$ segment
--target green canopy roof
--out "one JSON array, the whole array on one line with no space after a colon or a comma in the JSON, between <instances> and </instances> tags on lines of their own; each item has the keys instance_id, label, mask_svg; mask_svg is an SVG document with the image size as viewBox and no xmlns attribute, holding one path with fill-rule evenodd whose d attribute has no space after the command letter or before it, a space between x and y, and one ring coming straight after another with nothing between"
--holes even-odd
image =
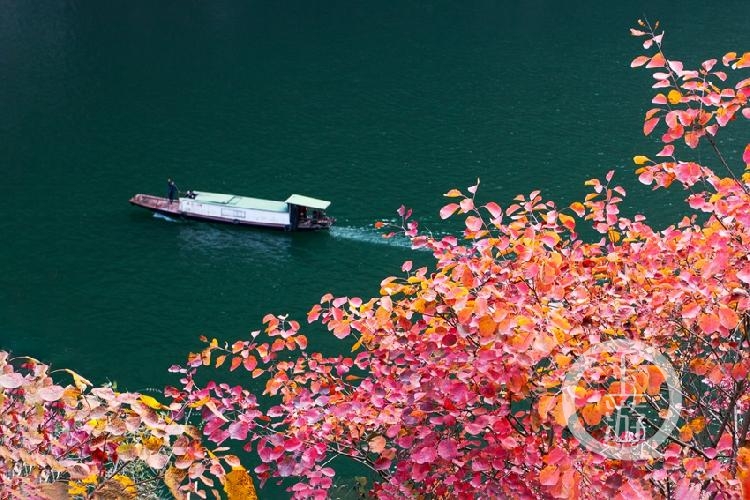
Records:
<instances>
[{"instance_id":1,"label":"green canopy roof","mask_svg":"<svg viewBox=\"0 0 750 500\"><path fill-rule=\"evenodd\" d=\"M235 195L201 192L196 192L195 201L203 203L236 208L253 209L277 212L288 212L288 205L284 202L260 199Z\"/></svg>"}]
</instances>

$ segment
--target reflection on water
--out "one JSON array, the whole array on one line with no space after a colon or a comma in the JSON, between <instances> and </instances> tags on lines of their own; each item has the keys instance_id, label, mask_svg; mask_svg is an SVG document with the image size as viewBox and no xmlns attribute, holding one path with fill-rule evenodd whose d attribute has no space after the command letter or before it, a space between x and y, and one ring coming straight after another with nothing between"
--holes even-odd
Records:
<instances>
[{"instance_id":1,"label":"reflection on water","mask_svg":"<svg viewBox=\"0 0 750 500\"><path fill-rule=\"evenodd\" d=\"M185 257L198 257L210 261L222 261L229 260L233 261L250 262L286 261L290 258L293 242L292 234L284 232L256 229L217 226L209 224L186 223L180 229L178 238L181 252Z\"/></svg>"}]
</instances>

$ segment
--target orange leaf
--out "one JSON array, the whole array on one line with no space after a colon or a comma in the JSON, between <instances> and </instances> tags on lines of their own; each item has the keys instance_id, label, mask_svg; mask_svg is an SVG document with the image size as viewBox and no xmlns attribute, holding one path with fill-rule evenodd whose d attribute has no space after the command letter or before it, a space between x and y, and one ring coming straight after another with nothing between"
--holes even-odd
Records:
<instances>
[{"instance_id":1,"label":"orange leaf","mask_svg":"<svg viewBox=\"0 0 750 500\"><path fill-rule=\"evenodd\" d=\"M682 98L682 94L677 90L675 89L671 89L667 95L668 102L671 104L676 104L680 103Z\"/></svg>"},{"instance_id":2,"label":"orange leaf","mask_svg":"<svg viewBox=\"0 0 750 500\"><path fill-rule=\"evenodd\" d=\"M493 319L489 316L484 316L479 320L478 325L479 333L480 337L488 337L494 335L497 325Z\"/></svg>"},{"instance_id":3,"label":"orange leaf","mask_svg":"<svg viewBox=\"0 0 750 500\"><path fill-rule=\"evenodd\" d=\"M647 365L646 368L648 375L648 383L647 394L651 395L655 395L660 394L661 390L661 385L666 381L666 377L661 368L655 365Z\"/></svg>"},{"instance_id":4,"label":"orange leaf","mask_svg":"<svg viewBox=\"0 0 750 500\"><path fill-rule=\"evenodd\" d=\"M740 320L738 315L735 312L735 311L725 306L721 306L719 310L719 321L722 326L730 330L736 328Z\"/></svg>"},{"instance_id":5,"label":"orange leaf","mask_svg":"<svg viewBox=\"0 0 750 500\"><path fill-rule=\"evenodd\" d=\"M554 395L548 394L544 394L539 399L537 411L542 420L546 419L548 412L552 409L555 404L556 399Z\"/></svg>"},{"instance_id":6,"label":"orange leaf","mask_svg":"<svg viewBox=\"0 0 750 500\"><path fill-rule=\"evenodd\" d=\"M553 486L557 484L560 478L560 472L557 465L551 464L542 469L539 473L539 483L546 486Z\"/></svg>"},{"instance_id":7,"label":"orange leaf","mask_svg":"<svg viewBox=\"0 0 750 500\"><path fill-rule=\"evenodd\" d=\"M224 476L224 490L227 494L227 500L257 500L257 494L252 479L244 468L238 467L233 469Z\"/></svg>"},{"instance_id":8,"label":"orange leaf","mask_svg":"<svg viewBox=\"0 0 750 500\"><path fill-rule=\"evenodd\" d=\"M368 445L370 451L374 453L381 453L385 449L386 443L385 439L381 434L369 440Z\"/></svg>"},{"instance_id":9,"label":"orange leaf","mask_svg":"<svg viewBox=\"0 0 750 500\"><path fill-rule=\"evenodd\" d=\"M579 202L575 202L570 205L571 210L572 210L580 217L582 217L585 213L585 208L583 204Z\"/></svg>"},{"instance_id":10,"label":"orange leaf","mask_svg":"<svg viewBox=\"0 0 750 500\"><path fill-rule=\"evenodd\" d=\"M215 367L217 368L221 366L225 361L226 359L226 355L221 355L216 358L216 362Z\"/></svg>"},{"instance_id":11,"label":"orange leaf","mask_svg":"<svg viewBox=\"0 0 750 500\"><path fill-rule=\"evenodd\" d=\"M602 415L599 410L598 404L592 403L584 406L581 413L587 425L593 426L598 425L601 421Z\"/></svg>"}]
</instances>

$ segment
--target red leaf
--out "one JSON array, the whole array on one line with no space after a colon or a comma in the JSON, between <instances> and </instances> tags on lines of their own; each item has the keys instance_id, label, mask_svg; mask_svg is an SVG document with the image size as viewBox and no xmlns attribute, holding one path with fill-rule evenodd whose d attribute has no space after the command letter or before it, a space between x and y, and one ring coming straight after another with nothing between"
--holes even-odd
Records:
<instances>
[{"instance_id":1,"label":"red leaf","mask_svg":"<svg viewBox=\"0 0 750 500\"><path fill-rule=\"evenodd\" d=\"M243 361L244 368L248 371L252 371L257 365L257 359L253 356L251 355Z\"/></svg>"}]
</instances>

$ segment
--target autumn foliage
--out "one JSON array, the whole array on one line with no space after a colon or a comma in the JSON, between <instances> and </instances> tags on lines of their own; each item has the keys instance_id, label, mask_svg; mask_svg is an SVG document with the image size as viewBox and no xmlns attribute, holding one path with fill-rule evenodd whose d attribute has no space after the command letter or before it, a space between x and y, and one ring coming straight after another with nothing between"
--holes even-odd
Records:
<instances>
[{"instance_id":1,"label":"autumn foliage","mask_svg":"<svg viewBox=\"0 0 750 500\"><path fill-rule=\"evenodd\" d=\"M207 487L232 487L232 479L245 481L244 492L254 491L252 481L235 456L217 448L210 451L203 446L201 432L195 427L178 423L179 417L192 407L176 402L169 408L149 395L117 392L110 387L93 387L90 381L67 369L54 371L36 359L26 357L11 359L6 352L0 352L0 415L0 498L65 498L122 499L148 498L166 492L177 498L186 498L188 492ZM233 498L249 498L247 493Z\"/></svg>"},{"instance_id":2,"label":"autumn foliage","mask_svg":"<svg viewBox=\"0 0 750 500\"><path fill-rule=\"evenodd\" d=\"M428 249L435 257L434 269L403 266L403 274L382 280L380 297L368 299L326 296L309 312L308 322L322 324L340 340L352 339L352 356L327 357L307 350L308 341L299 324L282 316L267 315L264 331L229 345L211 345L182 368L184 386L173 395L192 400L211 398L219 412L204 411L208 438L218 443L237 438L263 462L254 471L261 480L291 477L290 490L296 497L325 497L335 472L327 463L335 456L345 456L370 468L382 478L372 491L382 497L409 497L419 494L448 498L465 497L560 498L612 496L618 498L726 498L740 494L740 482L747 474L745 441L748 430L748 322L750 271L750 198L743 164L730 165L718 154L718 169L677 158L676 148L684 142L686 153L705 140L719 151L714 137L739 114L749 118L750 79L725 87L726 71L750 67L750 54L706 61L694 72L664 54L658 29L642 22L632 33L643 40L646 53L631 64L653 69L657 94L645 118L644 133L661 130L664 147L653 156L634 157L640 181L660 189L675 184L687 188L690 213L664 230L653 229L640 214L629 219L619 212L626 190L613 183L613 173L586 181L592 193L563 209L534 192L516 197L509 206L477 202L478 185L445 194L453 200L440 211L443 218L463 216L464 236L435 239L420 233L408 210L401 208L402 231L416 249ZM666 372L649 360L632 358L627 368L603 359L581 377L573 391L574 410L593 438L606 442L607 421L628 400L652 409L644 431L652 434L672 411L680 418L654 454L630 461L599 455L571 436L562 387L573 363L594 346L616 338L652 346L669 361L678 375L681 405L668 406ZM212 385L198 387L194 377L212 354L232 369L243 367L265 384L263 393L275 403L264 410L254 395L238 396ZM591 242L578 237L578 225L588 225L601 236ZM743 163L750 162L750 149L745 150Z\"/></svg>"},{"instance_id":3,"label":"autumn foliage","mask_svg":"<svg viewBox=\"0 0 750 500\"><path fill-rule=\"evenodd\" d=\"M146 396L87 388L79 377L72 386L55 385L40 362L25 360L17 367L2 359L3 412L2 447L1 484L35 491L61 480L72 493L90 496L113 481L128 489L128 463L140 461L175 492L223 490L233 496L249 493L253 482L226 445L237 442L261 461L251 474L261 482L282 479L296 498L325 498L334 482L333 458L344 457L370 469L378 477L371 494L384 498L602 498L726 499L750 496L750 391L750 170L750 144L742 154L722 154L715 136L737 117L750 118L750 78L731 84L727 72L750 67L750 53L729 53L689 71L662 51L662 31L644 21L631 31L647 50L630 65L653 70L655 94L644 121L644 134L660 133L663 145L657 153L633 158L639 180L655 188L685 188L687 214L663 230L650 227L644 216L619 213L626 191L614 182L613 172L585 182L591 193L564 208L543 199L538 191L518 196L507 206L477 200L479 184L445 194L451 201L440 211L441 218L461 217L463 235L437 238L422 234L406 208L398 210L403 222L396 230L410 239L413 249L427 249L435 259L430 269L405 262L399 275L383 279L379 296L368 299L327 295L308 312L308 328L285 316L267 315L249 338L227 343L204 339L206 346L173 369L181 383L166 390L167 404ZM673 415L676 423L657 445L635 458L617 458L617 453L633 450L639 436L631 427L612 432L611 422L626 403L646 408L639 432L651 436ZM629 353L625 364L604 352L570 385L570 371L597 346L615 340L648 347L666 358L678 376L675 380L645 352ZM308 349L308 336L327 330L339 339L350 355L327 356ZM572 434L571 411L594 440L614 446L614 457L596 452ZM716 152L714 167L679 158L705 142ZM211 380L224 370L246 373L244 386ZM586 239L578 235L581 225L598 236ZM675 406L669 389L677 387L681 401Z\"/></svg>"}]
</instances>

